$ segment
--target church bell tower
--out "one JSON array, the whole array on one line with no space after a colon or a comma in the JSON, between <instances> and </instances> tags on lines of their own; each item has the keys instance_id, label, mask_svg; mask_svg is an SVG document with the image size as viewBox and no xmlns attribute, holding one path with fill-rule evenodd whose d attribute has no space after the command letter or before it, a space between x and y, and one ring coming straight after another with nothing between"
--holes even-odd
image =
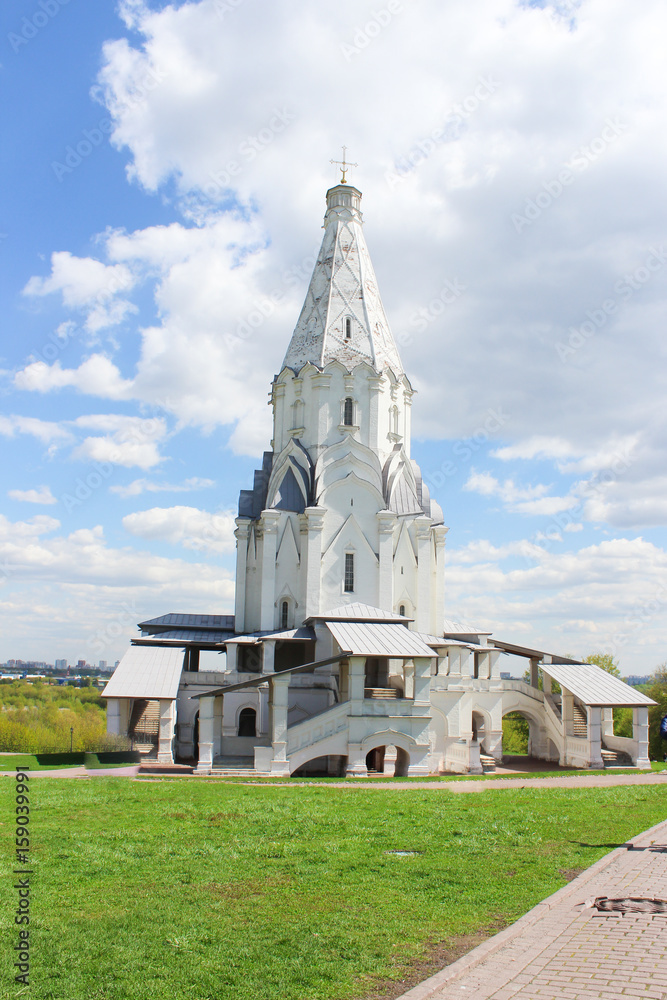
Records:
<instances>
[{"instance_id":1,"label":"church bell tower","mask_svg":"<svg viewBox=\"0 0 667 1000\"><path fill-rule=\"evenodd\" d=\"M360 191L344 181L327 191L323 241L300 315L280 370L272 382L273 440L254 479L253 489L241 491L236 527L237 553L235 622L237 631L286 630L348 603L358 603L407 616L418 631L442 636L444 612L444 556L446 529L440 507L430 497L418 466L410 457L410 419L413 391L404 369L383 307L363 231Z\"/></svg>"}]
</instances>

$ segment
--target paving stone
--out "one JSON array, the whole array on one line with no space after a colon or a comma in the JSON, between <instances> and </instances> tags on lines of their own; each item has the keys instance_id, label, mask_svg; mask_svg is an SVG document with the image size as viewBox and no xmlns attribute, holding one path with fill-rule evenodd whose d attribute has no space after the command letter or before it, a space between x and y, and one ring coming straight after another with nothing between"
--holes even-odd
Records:
<instances>
[{"instance_id":1,"label":"paving stone","mask_svg":"<svg viewBox=\"0 0 667 1000\"><path fill-rule=\"evenodd\" d=\"M667 916L647 913L602 913L581 904L601 896L612 898L667 898L667 820L609 854L514 924L450 967L404 995L400 1000L453 1000L473 996L478 1000L667 1000Z\"/></svg>"}]
</instances>

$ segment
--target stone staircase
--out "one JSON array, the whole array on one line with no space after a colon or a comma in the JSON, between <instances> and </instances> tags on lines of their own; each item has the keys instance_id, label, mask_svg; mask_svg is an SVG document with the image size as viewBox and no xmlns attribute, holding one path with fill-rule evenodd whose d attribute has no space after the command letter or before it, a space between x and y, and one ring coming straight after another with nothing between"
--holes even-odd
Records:
<instances>
[{"instance_id":1,"label":"stone staircase","mask_svg":"<svg viewBox=\"0 0 667 1000\"><path fill-rule=\"evenodd\" d=\"M255 777L259 776L259 772L254 769L254 757L248 756L238 756L226 755L224 756L216 756L213 762L213 766L210 772L213 775L231 777Z\"/></svg>"},{"instance_id":2,"label":"stone staircase","mask_svg":"<svg viewBox=\"0 0 667 1000\"><path fill-rule=\"evenodd\" d=\"M128 730L132 743L133 749L138 750L142 755L142 760L156 760L158 748L160 719L159 702L155 700L141 700L135 702Z\"/></svg>"},{"instance_id":3,"label":"stone staircase","mask_svg":"<svg viewBox=\"0 0 667 1000\"><path fill-rule=\"evenodd\" d=\"M484 774L490 773L494 773L496 769L496 761L493 757L486 754L480 752L480 761Z\"/></svg>"},{"instance_id":4,"label":"stone staircase","mask_svg":"<svg viewBox=\"0 0 667 1000\"><path fill-rule=\"evenodd\" d=\"M367 688L364 689L364 697L367 699L396 699L400 696L398 690L394 688Z\"/></svg>"},{"instance_id":5,"label":"stone staircase","mask_svg":"<svg viewBox=\"0 0 667 1000\"><path fill-rule=\"evenodd\" d=\"M586 739L588 736L587 716L585 711L579 705L575 703L573 707L573 736L576 738L581 738Z\"/></svg>"},{"instance_id":6,"label":"stone staircase","mask_svg":"<svg viewBox=\"0 0 667 1000\"><path fill-rule=\"evenodd\" d=\"M616 751L606 748L603 742L601 751L601 755L605 769L608 768L635 768L630 756L626 753L622 751Z\"/></svg>"}]
</instances>

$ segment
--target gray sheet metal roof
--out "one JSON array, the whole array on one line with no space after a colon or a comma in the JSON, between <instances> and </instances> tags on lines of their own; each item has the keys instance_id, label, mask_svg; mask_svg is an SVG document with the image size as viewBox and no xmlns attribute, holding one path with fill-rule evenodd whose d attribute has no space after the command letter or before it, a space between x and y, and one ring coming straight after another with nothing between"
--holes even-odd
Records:
<instances>
[{"instance_id":1,"label":"gray sheet metal roof","mask_svg":"<svg viewBox=\"0 0 667 1000\"><path fill-rule=\"evenodd\" d=\"M426 644L433 647L463 647L471 649L480 649L478 645L465 642L461 640L451 638L434 636L429 634L414 632L412 633L416 635Z\"/></svg>"},{"instance_id":2,"label":"gray sheet metal roof","mask_svg":"<svg viewBox=\"0 0 667 1000\"><path fill-rule=\"evenodd\" d=\"M338 620L347 621L368 621L406 623L413 620L404 616L378 608L359 603L351 603L332 610L324 614L312 616L311 620L334 621Z\"/></svg>"},{"instance_id":3,"label":"gray sheet metal roof","mask_svg":"<svg viewBox=\"0 0 667 1000\"><path fill-rule=\"evenodd\" d=\"M453 635L469 635L478 634L489 635L492 633L485 629L469 623L445 619L443 633Z\"/></svg>"},{"instance_id":4,"label":"gray sheet metal roof","mask_svg":"<svg viewBox=\"0 0 667 1000\"><path fill-rule=\"evenodd\" d=\"M311 641L315 639L315 634L314 630L306 626L301 626L296 628L264 634L262 636L263 639L280 640L284 641L299 640L307 640Z\"/></svg>"},{"instance_id":5,"label":"gray sheet metal roof","mask_svg":"<svg viewBox=\"0 0 667 1000\"><path fill-rule=\"evenodd\" d=\"M183 666L184 653L182 648L171 648L155 646L131 646L124 655L114 673L102 693L102 697L121 698L168 699L176 699Z\"/></svg>"},{"instance_id":6,"label":"gray sheet metal roof","mask_svg":"<svg viewBox=\"0 0 667 1000\"><path fill-rule=\"evenodd\" d=\"M234 632L234 615L195 614L169 613L154 619L144 621L139 623L139 627L143 629L172 629L179 628L221 630L227 632Z\"/></svg>"},{"instance_id":7,"label":"gray sheet metal roof","mask_svg":"<svg viewBox=\"0 0 667 1000\"><path fill-rule=\"evenodd\" d=\"M574 659L556 654L551 654L538 650L532 648L509 643L501 640L491 639L490 644L508 653L531 658L541 659L546 656L550 657L550 662L558 664L575 664L581 662Z\"/></svg>"},{"instance_id":8,"label":"gray sheet metal roof","mask_svg":"<svg viewBox=\"0 0 667 1000\"><path fill-rule=\"evenodd\" d=\"M182 645L186 643L199 643L214 644L224 642L228 640L230 634L225 631L220 631L205 629L175 629L177 630L160 631L149 635L141 636L145 640L153 640L157 642L178 642Z\"/></svg>"},{"instance_id":9,"label":"gray sheet metal roof","mask_svg":"<svg viewBox=\"0 0 667 1000\"><path fill-rule=\"evenodd\" d=\"M355 655L394 657L434 657L434 652L422 640L418 635L400 624L390 624L367 622L338 622L326 621L327 627L338 643L342 651Z\"/></svg>"},{"instance_id":10,"label":"gray sheet metal roof","mask_svg":"<svg viewBox=\"0 0 667 1000\"><path fill-rule=\"evenodd\" d=\"M579 664L543 664L542 670L577 697L583 703L590 706L644 706L656 703L644 694L593 664Z\"/></svg>"}]
</instances>

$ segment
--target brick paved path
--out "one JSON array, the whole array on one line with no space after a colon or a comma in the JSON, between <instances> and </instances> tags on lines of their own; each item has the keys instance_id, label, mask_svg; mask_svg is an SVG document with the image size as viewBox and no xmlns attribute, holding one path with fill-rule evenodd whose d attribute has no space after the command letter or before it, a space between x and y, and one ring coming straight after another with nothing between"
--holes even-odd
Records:
<instances>
[{"instance_id":1,"label":"brick paved path","mask_svg":"<svg viewBox=\"0 0 667 1000\"><path fill-rule=\"evenodd\" d=\"M562 1000L667 1000L667 914L635 913L599 913L595 908L585 906L586 901L601 896L616 898L632 896L667 899L667 820L609 854L512 925L446 969L402 996L402 1000Z\"/></svg>"}]
</instances>

